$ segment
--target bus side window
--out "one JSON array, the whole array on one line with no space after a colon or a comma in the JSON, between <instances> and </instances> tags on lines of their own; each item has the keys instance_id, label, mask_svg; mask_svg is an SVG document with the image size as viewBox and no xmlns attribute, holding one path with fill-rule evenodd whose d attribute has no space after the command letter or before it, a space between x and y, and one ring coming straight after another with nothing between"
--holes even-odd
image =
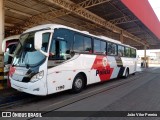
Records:
<instances>
[{"instance_id":1,"label":"bus side window","mask_svg":"<svg viewBox=\"0 0 160 120\"><path fill-rule=\"evenodd\" d=\"M100 40L94 39L94 53L100 53L101 52L100 43L101 45Z\"/></svg>"},{"instance_id":2,"label":"bus side window","mask_svg":"<svg viewBox=\"0 0 160 120\"><path fill-rule=\"evenodd\" d=\"M105 55L106 53L106 42L102 41L101 42L101 53Z\"/></svg>"},{"instance_id":3,"label":"bus side window","mask_svg":"<svg viewBox=\"0 0 160 120\"><path fill-rule=\"evenodd\" d=\"M136 50L132 48L131 49L131 57L136 58Z\"/></svg>"},{"instance_id":4,"label":"bus side window","mask_svg":"<svg viewBox=\"0 0 160 120\"><path fill-rule=\"evenodd\" d=\"M107 49L108 55L117 55L117 45L113 43L108 43Z\"/></svg>"},{"instance_id":5,"label":"bus side window","mask_svg":"<svg viewBox=\"0 0 160 120\"><path fill-rule=\"evenodd\" d=\"M94 53L99 54L104 54L105 56L106 52L106 42L96 39L94 39Z\"/></svg>"},{"instance_id":6,"label":"bus side window","mask_svg":"<svg viewBox=\"0 0 160 120\"><path fill-rule=\"evenodd\" d=\"M52 60L52 59L55 60L66 60L70 58L70 54L67 54L67 41L61 40L53 40L51 44L51 46L49 54L49 59Z\"/></svg>"},{"instance_id":7,"label":"bus side window","mask_svg":"<svg viewBox=\"0 0 160 120\"><path fill-rule=\"evenodd\" d=\"M73 50L76 52L80 52L84 51L84 47L83 44L84 44L83 41L84 43L83 36L81 35L75 34L74 39Z\"/></svg>"},{"instance_id":8,"label":"bus side window","mask_svg":"<svg viewBox=\"0 0 160 120\"><path fill-rule=\"evenodd\" d=\"M130 48L126 47L125 48L125 57L130 57Z\"/></svg>"},{"instance_id":9,"label":"bus side window","mask_svg":"<svg viewBox=\"0 0 160 120\"><path fill-rule=\"evenodd\" d=\"M118 45L118 56L120 57L124 56L124 47L120 45Z\"/></svg>"},{"instance_id":10,"label":"bus side window","mask_svg":"<svg viewBox=\"0 0 160 120\"><path fill-rule=\"evenodd\" d=\"M88 37L84 37L84 52L91 53L92 53L92 49L91 38Z\"/></svg>"}]
</instances>

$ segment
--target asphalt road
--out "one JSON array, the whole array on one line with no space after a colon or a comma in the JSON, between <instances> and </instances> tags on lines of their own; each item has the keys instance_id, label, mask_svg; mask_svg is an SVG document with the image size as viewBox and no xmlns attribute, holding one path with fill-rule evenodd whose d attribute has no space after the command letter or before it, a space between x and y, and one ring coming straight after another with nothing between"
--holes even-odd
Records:
<instances>
[{"instance_id":1,"label":"asphalt road","mask_svg":"<svg viewBox=\"0 0 160 120\"><path fill-rule=\"evenodd\" d=\"M64 111L69 111L71 114L71 111L76 114L82 115L84 117L49 117L45 117L45 119L46 120L60 120L64 119L71 120L80 120L84 119L87 120L102 119L106 120L107 119L119 120L138 119L136 120L142 119L147 120L145 119L152 120L159 120L160 118L156 117L100 117L86 117L88 116L92 116L97 113L95 112L102 111L160 111L160 68L152 68L145 71L141 72L140 72L133 76L133 75L129 76L129 78L125 79L116 79L109 82L106 82L102 84L98 84L92 85L88 87L82 92L78 94L72 94L68 91L63 92L44 97L43 99L38 100L24 104L23 104L16 106L11 107L13 108L4 109L7 111L49 111L44 113L42 116L54 116L56 110L57 111L61 111L63 112L59 112L59 116L65 116ZM44 119L44 118L30 118L34 120L43 119ZM90 112L87 113L87 111L90 111ZM93 114L91 111L94 111ZM9 118L12 119L16 119L14 118ZM85 115L83 114L86 113Z\"/></svg>"}]
</instances>

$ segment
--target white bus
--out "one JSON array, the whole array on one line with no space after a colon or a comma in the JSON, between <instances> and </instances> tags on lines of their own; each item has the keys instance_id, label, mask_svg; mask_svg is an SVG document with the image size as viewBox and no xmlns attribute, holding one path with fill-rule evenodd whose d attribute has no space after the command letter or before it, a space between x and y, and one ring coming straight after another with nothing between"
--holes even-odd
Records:
<instances>
[{"instance_id":1,"label":"white bus","mask_svg":"<svg viewBox=\"0 0 160 120\"><path fill-rule=\"evenodd\" d=\"M29 29L23 33L20 37L20 42L17 47L14 55L14 59L12 65L10 69L9 77L11 82L11 87L24 92L36 95L46 95L70 89L77 93L81 91L84 87L90 84L106 81L114 78L121 77L128 77L129 74L134 74L136 71L136 60L137 62L136 53L136 49L130 46L122 44L119 42L104 36L96 36L89 33L85 31L81 31L68 27L62 25L52 24L48 24L46 25L42 25Z\"/></svg>"},{"instance_id":2,"label":"white bus","mask_svg":"<svg viewBox=\"0 0 160 120\"><path fill-rule=\"evenodd\" d=\"M4 72L5 74L4 79L7 79L8 81L8 76L9 68L12 62L13 57L11 56L13 55L19 40L20 35L16 35L8 37L7 37L4 39L2 44L3 44L2 48L4 52Z\"/></svg>"}]
</instances>

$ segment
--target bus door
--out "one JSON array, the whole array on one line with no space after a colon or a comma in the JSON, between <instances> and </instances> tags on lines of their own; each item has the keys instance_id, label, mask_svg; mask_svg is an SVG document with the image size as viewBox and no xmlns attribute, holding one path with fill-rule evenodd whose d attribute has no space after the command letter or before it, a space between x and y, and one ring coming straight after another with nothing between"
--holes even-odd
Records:
<instances>
[{"instance_id":1,"label":"bus door","mask_svg":"<svg viewBox=\"0 0 160 120\"><path fill-rule=\"evenodd\" d=\"M64 90L65 84L66 73L64 72L62 67L59 66L65 61L70 58L69 54L67 54L67 41L58 39L53 39L50 46L50 49L48 61L48 71L47 80L48 90L48 94Z\"/></svg>"}]
</instances>

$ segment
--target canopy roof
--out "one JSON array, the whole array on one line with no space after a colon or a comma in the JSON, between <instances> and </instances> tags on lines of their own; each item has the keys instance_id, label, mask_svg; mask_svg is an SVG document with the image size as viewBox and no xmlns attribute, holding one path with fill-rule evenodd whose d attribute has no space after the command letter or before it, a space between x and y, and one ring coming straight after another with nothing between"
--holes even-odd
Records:
<instances>
[{"instance_id":1,"label":"canopy roof","mask_svg":"<svg viewBox=\"0 0 160 120\"><path fill-rule=\"evenodd\" d=\"M21 33L27 29L38 25L43 24L53 23L60 24L75 28L81 30L89 31L90 33L98 35L103 35L120 41L120 34L123 34L124 38L123 43L133 46L139 49L143 49L145 44L149 45L149 48L153 49L157 48L158 50L160 47L160 31L159 33L160 25L158 21L157 23L157 19L147 0L89 0L6 0L4 5L5 7L5 30L6 36L8 36Z\"/></svg>"}]
</instances>

